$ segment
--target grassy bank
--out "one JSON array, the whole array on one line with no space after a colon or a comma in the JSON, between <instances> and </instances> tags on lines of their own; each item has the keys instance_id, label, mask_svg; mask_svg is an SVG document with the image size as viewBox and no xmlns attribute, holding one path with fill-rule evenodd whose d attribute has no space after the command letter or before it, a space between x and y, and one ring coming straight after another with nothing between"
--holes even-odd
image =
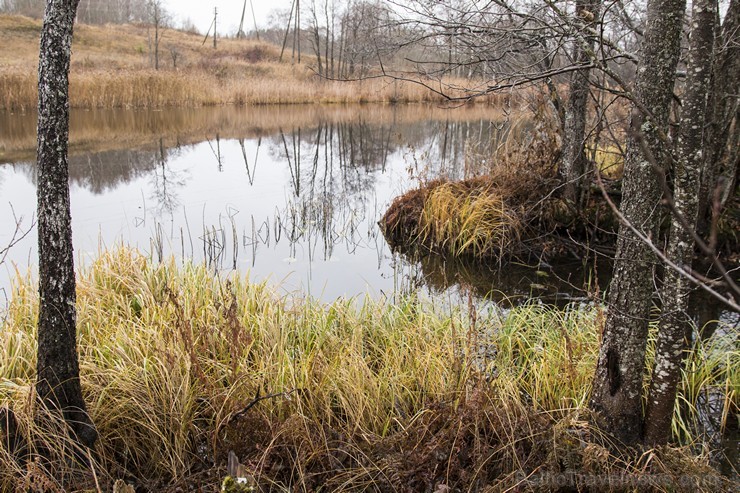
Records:
<instances>
[{"instance_id":1,"label":"grassy bank","mask_svg":"<svg viewBox=\"0 0 740 493\"><path fill-rule=\"evenodd\" d=\"M676 437L686 446L615 458L596 439L599 435L588 426L586 404L602 318L600 309L557 311L538 306L518 307L505 315L464 311L445 314L413 297L394 302L340 300L328 306L295 297L279 297L267 286L235 277L225 282L201 266L154 263L132 251L124 249L104 254L80 273L78 288L79 341L83 387L100 439L90 467L73 466L63 433L40 430L32 423L35 327L38 295L31 279L19 279L0 334L0 406L12 410L17 428L10 438L7 425L0 453L0 490L45 490L106 489L118 478L150 491L176 491L198 484L206 491L218 491L229 450L234 452L256 485L277 491L530 491L555 490L567 471L573 486L592 491L623 490L640 479L640 491L721 491L733 487L707 464L711 445L695 432L701 400L710 394L723 403L722 426L731 426L737 412L738 352L734 345L722 346L721 338L695 348L681 391L682 406L674 423ZM50 473L37 462L26 462L26 445L39 439L57 452L59 459Z\"/></svg>"},{"instance_id":2,"label":"grassy bank","mask_svg":"<svg viewBox=\"0 0 740 493\"><path fill-rule=\"evenodd\" d=\"M331 81L316 76L311 68L311 56L305 57L303 64L291 64L289 55L280 63L280 47L252 40L221 39L217 49L202 43L202 35L169 29L163 31L160 47L159 70L155 70L147 25L115 25L97 26L80 24L75 27L70 78L70 105L79 108L152 108L234 104L392 102L439 102L444 100L418 84L390 81L380 78L354 82ZM4 44L0 56L0 110L33 111L37 103L36 72L41 21L20 16L0 15L0 40Z\"/></svg>"}]
</instances>

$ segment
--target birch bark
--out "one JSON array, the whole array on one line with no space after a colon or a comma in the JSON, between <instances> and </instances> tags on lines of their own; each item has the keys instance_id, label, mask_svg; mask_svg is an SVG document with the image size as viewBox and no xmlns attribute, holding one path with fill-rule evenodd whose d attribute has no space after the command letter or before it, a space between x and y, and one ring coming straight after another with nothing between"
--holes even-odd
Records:
<instances>
[{"instance_id":1,"label":"birch bark","mask_svg":"<svg viewBox=\"0 0 740 493\"><path fill-rule=\"evenodd\" d=\"M37 153L38 178L37 197L39 252L39 286L40 302L38 324L38 351L36 393L48 408L61 411L74 437L83 445L91 447L97 438L97 433L87 413L81 390L76 338L75 278L73 256L67 157L69 119L68 80L74 19L79 0L48 0L41 33L38 80L39 107Z\"/></svg>"}]
</instances>

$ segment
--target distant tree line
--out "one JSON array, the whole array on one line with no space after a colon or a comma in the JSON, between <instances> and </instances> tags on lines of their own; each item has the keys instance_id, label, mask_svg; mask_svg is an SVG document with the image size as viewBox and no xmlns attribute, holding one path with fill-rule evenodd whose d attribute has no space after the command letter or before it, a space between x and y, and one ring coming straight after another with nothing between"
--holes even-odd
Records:
<instances>
[{"instance_id":1,"label":"distant tree line","mask_svg":"<svg viewBox=\"0 0 740 493\"><path fill-rule=\"evenodd\" d=\"M80 0L77 12L77 21L92 24L144 22L148 20L147 9L148 0ZM1 0L0 5L0 12L13 13L39 18L43 15L46 1L42 0Z\"/></svg>"}]
</instances>

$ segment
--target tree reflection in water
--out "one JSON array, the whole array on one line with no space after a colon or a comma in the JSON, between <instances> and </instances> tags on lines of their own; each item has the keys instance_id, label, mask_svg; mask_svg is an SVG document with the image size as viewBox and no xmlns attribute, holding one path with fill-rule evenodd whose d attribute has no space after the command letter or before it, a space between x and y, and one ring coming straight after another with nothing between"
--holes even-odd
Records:
<instances>
[{"instance_id":1,"label":"tree reflection in water","mask_svg":"<svg viewBox=\"0 0 740 493\"><path fill-rule=\"evenodd\" d=\"M393 269L392 257L375 223L393 198L420 179L462 176L469 168L468 157L491 149L508 126L505 117L498 111L477 106L452 110L424 107L324 107L210 108L200 110L79 112L72 115L70 175L72 183L76 238L100 234L105 245L122 242L137 245L158 258L174 253L182 257L205 260L215 269L249 268L260 277L287 275L292 270L301 272L301 278L321 278L318 290L345 293L342 289L323 288L330 282L342 284L355 273L358 278L346 292L356 295L368 288L377 292L388 292ZM0 121L12 123L13 133L0 133L0 161L13 163L12 167L0 167L0 178L17 180L19 174L35 184L33 116L0 115ZM95 243L79 241L76 250L94 253Z\"/></svg>"},{"instance_id":2,"label":"tree reflection in water","mask_svg":"<svg viewBox=\"0 0 740 493\"><path fill-rule=\"evenodd\" d=\"M504 270L474 262L447 260L433 256L396 258L389 250L375 223L395 196L422 181L442 176L453 179L479 173L483 157L496 154L515 122L518 131L527 131L526 123L511 121L500 111L478 106L448 110L423 106L314 106L302 107L211 108L158 111L73 111L71 122L70 170L76 251L96 256L98 243L110 246L120 242L138 246L159 258L173 253L183 258L208 261L214 269L250 269L253 277L278 280L297 272L301 285L330 300L334 295L385 294L411 286L422 287L435 294L465 291L504 304L534 297L556 304L598 296L610 269L601 267L596 273L578 264L554 264L552 268L509 266ZM16 214L33 218L35 207L35 116L0 113L0 164L3 199L13 204ZM10 253L6 267L15 263L22 271L34 255L36 239L32 233ZM12 234L9 213L0 210L0 244ZM703 321L719 318L717 310L702 315ZM0 289L9 287L9 276L0 276Z\"/></svg>"}]
</instances>

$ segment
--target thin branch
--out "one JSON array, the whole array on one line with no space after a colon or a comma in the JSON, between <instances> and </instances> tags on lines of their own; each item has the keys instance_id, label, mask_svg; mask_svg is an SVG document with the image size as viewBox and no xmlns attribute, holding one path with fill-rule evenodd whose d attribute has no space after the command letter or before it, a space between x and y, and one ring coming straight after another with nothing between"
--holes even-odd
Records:
<instances>
[{"instance_id":1,"label":"thin branch","mask_svg":"<svg viewBox=\"0 0 740 493\"><path fill-rule=\"evenodd\" d=\"M288 391L273 393L262 396L260 394L260 389L258 388L255 396L253 400L248 403L244 408L237 412L232 413L227 419L225 423L228 424L244 415L253 407L261 401L278 397L283 397L287 398L292 394L302 389L295 388Z\"/></svg>"},{"instance_id":2,"label":"thin branch","mask_svg":"<svg viewBox=\"0 0 740 493\"><path fill-rule=\"evenodd\" d=\"M597 171L596 176L597 182L604 198L620 222L629 228L638 239L645 243L656 256L668 266L691 282L734 310L740 312L740 305L734 300L719 293L698 277L693 272L678 265L668 258L652 241L652 240L639 231L619 210L619 209L610 198L602 181L600 174Z\"/></svg>"},{"instance_id":3,"label":"thin branch","mask_svg":"<svg viewBox=\"0 0 740 493\"><path fill-rule=\"evenodd\" d=\"M12 248L26 237L33 229L35 225L35 220L32 219L30 226L26 229L24 231L22 227L23 219L22 215L19 219L16 214L12 204L9 204L15 225L15 228L10 240L6 246L0 249L0 266L4 263L8 255L11 248Z\"/></svg>"}]
</instances>

